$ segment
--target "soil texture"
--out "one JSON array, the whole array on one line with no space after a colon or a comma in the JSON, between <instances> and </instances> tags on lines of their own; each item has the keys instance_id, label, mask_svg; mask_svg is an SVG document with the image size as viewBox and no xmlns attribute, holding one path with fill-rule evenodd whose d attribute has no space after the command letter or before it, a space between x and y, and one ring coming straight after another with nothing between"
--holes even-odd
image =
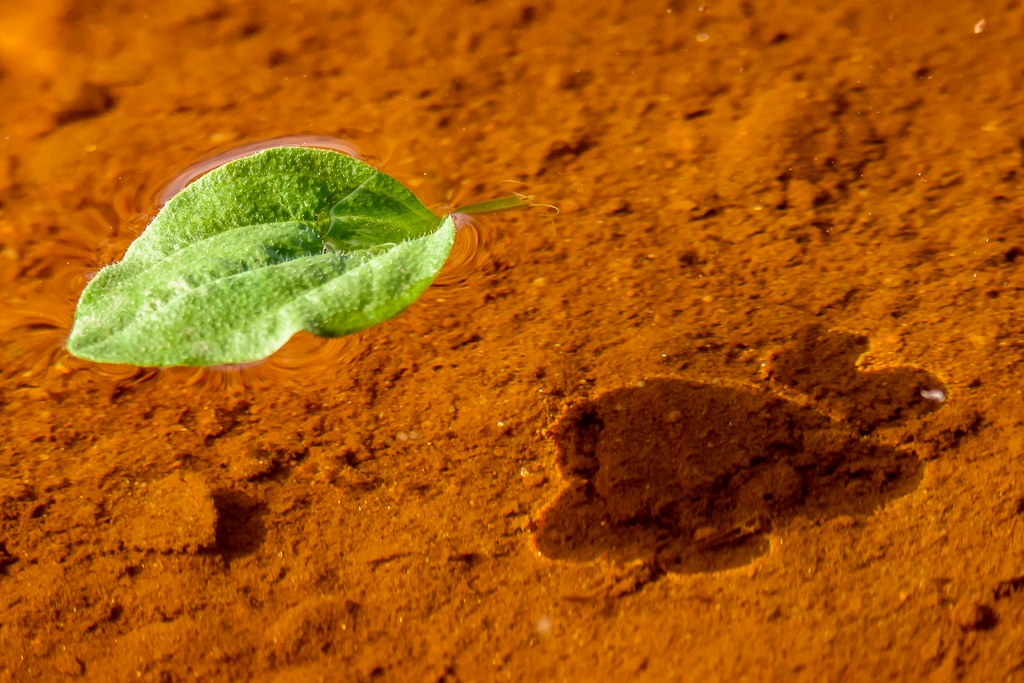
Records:
<instances>
[{"instance_id":1,"label":"soil texture","mask_svg":"<svg viewBox=\"0 0 1024 683\"><path fill-rule=\"evenodd\" d=\"M407 2L184 0L159 6L134 0L0 1L0 681L803 681L1024 681L1024 68L1024 6L1019 2L494 0ZM543 207L482 217L460 230L454 254L437 282L401 316L343 340L298 336L266 362L246 367L187 370L93 365L64 351L77 297L93 273L120 258L189 168L277 138L350 150L404 183L436 211L521 191Z\"/></svg>"}]
</instances>

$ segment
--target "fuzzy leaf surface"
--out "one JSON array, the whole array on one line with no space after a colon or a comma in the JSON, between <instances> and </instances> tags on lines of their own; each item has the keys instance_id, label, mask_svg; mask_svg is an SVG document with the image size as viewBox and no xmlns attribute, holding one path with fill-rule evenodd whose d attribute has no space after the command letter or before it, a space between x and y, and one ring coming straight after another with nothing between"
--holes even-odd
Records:
<instances>
[{"instance_id":1,"label":"fuzzy leaf surface","mask_svg":"<svg viewBox=\"0 0 1024 683\"><path fill-rule=\"evenodd\" d=\"M347 335L395 316L417 299L439 272L454 244L453 218L436 216L400 183L360 161L333 151L283 146L233 161L198 179L172 198L128 249L122 261L101 270L81 294L67 348L72 354L92 361L147 366L202 366L251 362L268 357L301 329L323 337Z\"/></svg>"}]
</instances>

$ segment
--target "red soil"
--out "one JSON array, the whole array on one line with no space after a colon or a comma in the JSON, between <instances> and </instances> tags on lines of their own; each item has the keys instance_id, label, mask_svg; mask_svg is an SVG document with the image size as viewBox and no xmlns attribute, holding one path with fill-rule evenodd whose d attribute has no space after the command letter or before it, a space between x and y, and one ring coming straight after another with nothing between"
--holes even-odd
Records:
<instances>
[{"instance_id":1,"label":"red soil","mask_svg":"<svg viewBox=\"0 0 1024 683\"><path fill-rule=\"evenodd\" d=\"M1024 75L1019 62L1024 10L1019 2L691 2L309 2L43 0L0 5L0 683L75 678L88 681L619 680L1024 680L1024 321L1020 315L1024 273ZM348 341L297 340L265 365L235 371L155 371L95 366L67 357L61 346L87 273L118 258L152 215L163 186L192 163L250 142L299 133L348 139L432 205L500 196L505 179L562 211L505 213L461 237L459 264L407 312Z\"/></svg>"}]
</instances>

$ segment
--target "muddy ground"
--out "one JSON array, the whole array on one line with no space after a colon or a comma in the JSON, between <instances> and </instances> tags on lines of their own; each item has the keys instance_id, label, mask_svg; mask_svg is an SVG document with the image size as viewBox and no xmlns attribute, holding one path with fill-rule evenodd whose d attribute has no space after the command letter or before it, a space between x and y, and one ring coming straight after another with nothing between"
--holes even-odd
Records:
<instances>
[{"instance_id":1,"label":"muddy ground","mask_svg":"<svg viewBox=\"0 0 1024 683\"><path fill-rule=\"evenodd\" d=\"M157 5L123 0L2 1L0 15L0 681L443 681L1024 680L1024 320L1024 69L1019 61L1024 9L1019 2L879 2L487 0L431 3L193 0ZM159 370L90 365L62 351L77 297L91 272L117 259L156 211L163 187L193 163L245 144L293 134L340 138L437 208L518 190L559 208L499 214L460 234L452 267L402 316L340 342L300 337L264 364L240 370Z\"/></svg>"}]
</instances>

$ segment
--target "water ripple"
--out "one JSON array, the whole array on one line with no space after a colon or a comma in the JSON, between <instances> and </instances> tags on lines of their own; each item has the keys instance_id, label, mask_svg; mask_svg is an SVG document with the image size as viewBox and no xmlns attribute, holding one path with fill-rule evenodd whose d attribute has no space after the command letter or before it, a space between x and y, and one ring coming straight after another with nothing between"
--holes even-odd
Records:
<instances>
[{"instance_id":1,"label":"water ripple","mask_svg":"<svg viewBox=\"0 0 1024 683\"><path fill-rule=\"evenodd\" d=\"M199 388L218 390L259 386L299 378L315 368L350 363L368 351L367 336L359 333L338 339L324 339L300 332L268 359L253 363L226 367L157 369L95 363L73 357L64 349L77 301L87 282L103 267L120 259L129 243L139 235L163 204L195 179L225 163L270 147L299 146L332 149L361 160L363 153L353 141L317 135L295 135L249 143L214 154L191 165L168 181L123 189L109 200L109 205L84 209L50 238L25 247L7 304L0 316L0 338L9 342L14 362L0 370L0 377L37 376L52 370L60 374L85 371L123 387L155 380L170 380ZM454 214L457 227L456 240L449 258L433 285L442 288L464 286L469 277L486 266L500 245L500 225L490 216ZM442 214L450 211L450 204L436 207ZM438 192L439 187L422 187L429 194Z\"/></svg>"}]
</instances>

